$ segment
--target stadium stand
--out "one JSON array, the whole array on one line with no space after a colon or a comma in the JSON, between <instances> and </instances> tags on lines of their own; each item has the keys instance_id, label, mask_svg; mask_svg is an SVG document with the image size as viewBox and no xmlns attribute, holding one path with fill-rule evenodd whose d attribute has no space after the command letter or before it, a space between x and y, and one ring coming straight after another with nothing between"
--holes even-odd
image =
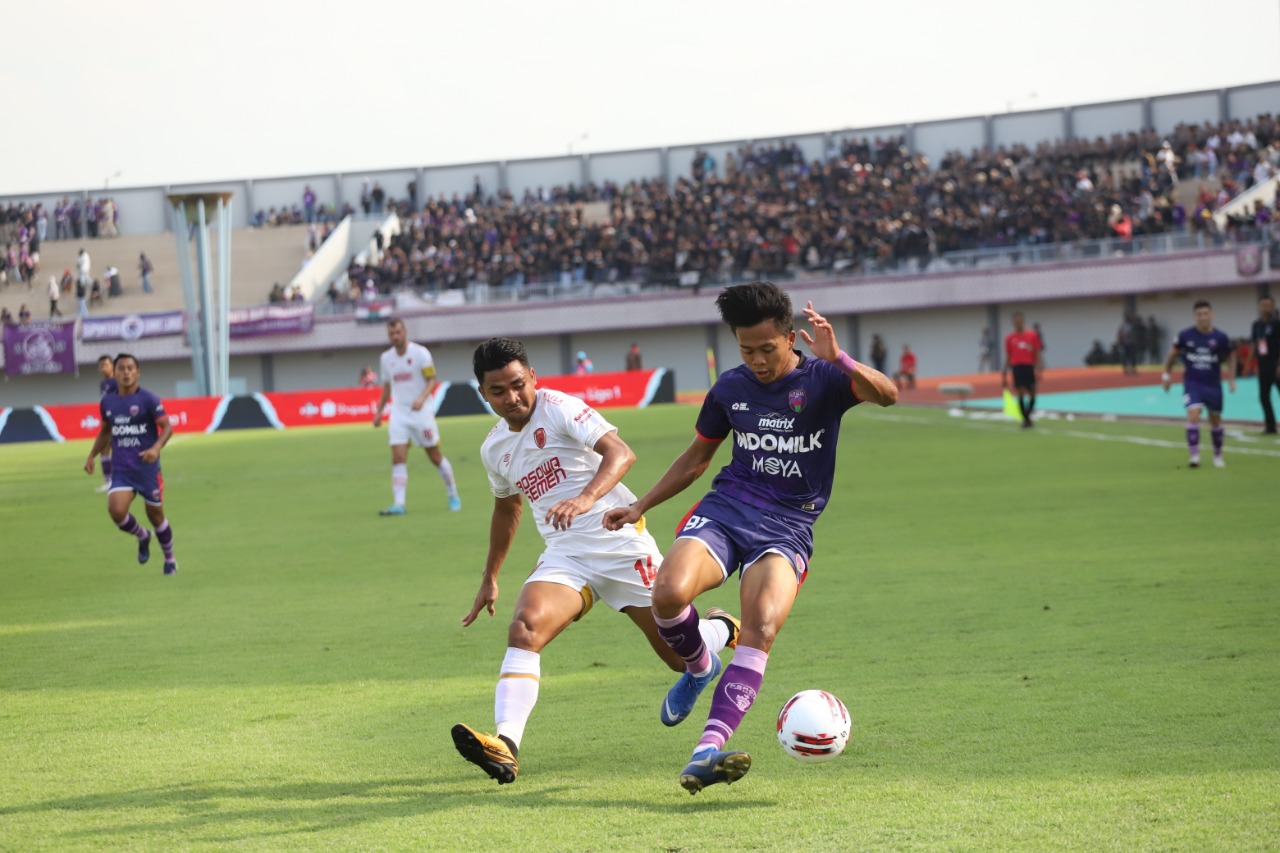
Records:
<instances>
[{"instance_id":1,"label":"stadium stand","mask_svg":"<svg viewBox=\"0 0 1280 853\"><path fill-rule=\"evenodd\" d=\"M822 159L807 161L795 144L745 145L718 162L702 150L671 184L654 177L524 191L519 201L509 192L428 197L420 207L388 199L402 226L399 235L388 235L384 250L348 267L352 288L309 287L308 295L340 311L349 298L409 290L433 298L455 291L454 304L482 289L488 298L525 299L549 294L546 286L562 288L576 296L628 293L632 288L698 286L761 277L876 274L989 263L1032 262L1062 257L1044 248L1091 241L1093 252L1126 253L1153 235L1189 234L1220 243L1234 231L1267 228L1275 218L1275 200L1229 217L1213 215L1236 196L1280 173L1280 132L1272 113L1241 121L1179 125L1166 137L1147 129L1095 139L947 153L934 164L894 136L837 140ZM92 257L95 278L110 264L120 269L125 290L93 313L121 313L181 307L174 245L168 234L106 239L45 240L40 246L40 271L29 290L10 269L0 304L14 314L26 302L36 318L48 313L47 278L74 267L76 251L83 243ZM315 241L304 225L238 230L233 239L233 305L261 304L292 279ZM23 236L35 232L41 209L7 204L0 237L21 265ZM141 295L137 265L140 251L155 263L156 295ZM73 293L61 306L64 314L76 310Z\"/></svg>"}]
</instances>

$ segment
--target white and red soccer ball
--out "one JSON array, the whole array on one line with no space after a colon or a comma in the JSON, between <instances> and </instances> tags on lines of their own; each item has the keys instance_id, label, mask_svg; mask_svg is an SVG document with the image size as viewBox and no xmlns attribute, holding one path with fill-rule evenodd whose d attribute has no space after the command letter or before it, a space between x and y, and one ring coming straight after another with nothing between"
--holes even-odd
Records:
<instances>
[{"instance_id":1,"label":"white and red soccer ball","mask_svg":"<svg viewBox=\"0 0 1280 853\"><path fill-rule=\"evenodd\" d=\"M837 697L825 691L813 689L799 692L784 704L777 717L777 737L784 751L793 758L805 763L817 763L831 760L840 754L847 744L851 733L851 721L847 708Z\"/></svg>"}]
</instances>

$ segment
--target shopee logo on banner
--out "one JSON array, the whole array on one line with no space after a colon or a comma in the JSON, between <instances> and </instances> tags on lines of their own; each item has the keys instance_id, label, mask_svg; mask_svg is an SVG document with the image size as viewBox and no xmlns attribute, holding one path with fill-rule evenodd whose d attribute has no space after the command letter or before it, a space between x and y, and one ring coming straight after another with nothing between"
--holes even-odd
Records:
<instances>
[{"instance_id":1,"label":"shopee logo on banner","mask_svg":"<svg viewBox=\"0 0 1280 853\"><path fill-rule=\"evenodd\" d=\"M271 392L263 395L274 408L281 424L286 427L330 423L354 423L372 420L381 389L340 389L334 390L291 392Z\"/></svg>"}]
</instances>

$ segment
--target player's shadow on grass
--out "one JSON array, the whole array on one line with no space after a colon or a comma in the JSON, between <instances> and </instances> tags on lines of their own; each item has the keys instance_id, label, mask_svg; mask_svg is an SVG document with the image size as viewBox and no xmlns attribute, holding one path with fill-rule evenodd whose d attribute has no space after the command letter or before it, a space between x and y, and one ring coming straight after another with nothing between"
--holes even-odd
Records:
<instances>
[{"instance_id":1,"label":"player's shadow on grass","mask_svg":"<svg viewBox=\"0 0 1280 853\"><path fill-rule=\"evenodd\" d=\"M348 828L368 823L407 818L459 808L466 809L501 803L505 807L543 807L586 809L625 807L670 816L672 808L701 813L753 810L778 804L760 799L711 800L701 796L696 803L683 792L673 792L671 798L648 803L631 800L590 799L579 796L587 786L568 784L540 788L535 781L522 787L497 786L487 779L464 779L454 774L432 778L381 779L358 782L303 782L274 785L195 784L160 787L52 799L21 806L0 807L0 816L57 812L77 816L60 835L69 840L177 834L193 841L224 843ZM138 813L152 813L156 819L138 818ZM242 801L264 801L260 806Z\"/></svg>"}]
</instances>

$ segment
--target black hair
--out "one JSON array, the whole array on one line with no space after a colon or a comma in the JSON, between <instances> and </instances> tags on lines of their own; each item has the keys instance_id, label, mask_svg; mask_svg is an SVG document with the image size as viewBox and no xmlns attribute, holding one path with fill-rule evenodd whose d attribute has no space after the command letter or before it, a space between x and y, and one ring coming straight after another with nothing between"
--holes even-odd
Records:
<instances>
[{"instance_id":1,"label":"black hair","mask_svg":"<svg viewBox=\"0 0 1280 853\"><path fill-rule=\"evenodd\" d=\"M717 298L716 303L722 318L732 331L756 325L767 320L773 320L783 336L793 331L793 312L789 296L769 281L757 281L751 283L724 288Z\"/></svg>"},{"instance_id":2,"label":"black hair","mask_svg":"<svg viewBox=\"0 0 1280 853\"><path fill-rule=\"evenodd\" d=\"M129 359L133 360L136 366L140 366L138 359L133 354L121 352L117 355L113 361L113 367L118 367L119 363L122 359Z\"/></svg>"},{"instance_id":3,"label":"black hair","mask_svg":"<svg viewBox=\"0 0 1280 853\"><path fill-rule=\"evenodd\" d=\"M386 323L386 327L389 328L398 325L404 326L404 322L402 318L393 316L387 319Z\"/></svg>"},{"instance_id":4,"label":"black hair","mask_svg":"<svg viewBox=\"0 0 1280 853\"><path fill-rule=\"evenodd\" d=\"M485 373L489 371L502 369L513 361L519 361L524 367L529 368L529 361L524 344L518 340L506 337L493 337L479 344L473 355L473 371L478 382L483 382Z\"/></svg>"},{"instance_id":5,"label":"black hair","mask_svg":"<svg viewBox=\"0 0 1280 853\"><path fill-rule=\"evenodd\" d=\"M1193 305L1193 310L1197 310L1201 308L1207 308L1212 309L1209 301L1203 299L1198 301Z\"/></svg>"},{"instance_id":6,"label":"black hair","mask_svg":"<svg viewBox=\"0 0 1280 853\"><path fill-rule=\"evenodd\" d=\"M108 362L114 361L110 355L103 354L98 358L97 363L100 364L105 361Z\"/></svg>"}]
</instances>

